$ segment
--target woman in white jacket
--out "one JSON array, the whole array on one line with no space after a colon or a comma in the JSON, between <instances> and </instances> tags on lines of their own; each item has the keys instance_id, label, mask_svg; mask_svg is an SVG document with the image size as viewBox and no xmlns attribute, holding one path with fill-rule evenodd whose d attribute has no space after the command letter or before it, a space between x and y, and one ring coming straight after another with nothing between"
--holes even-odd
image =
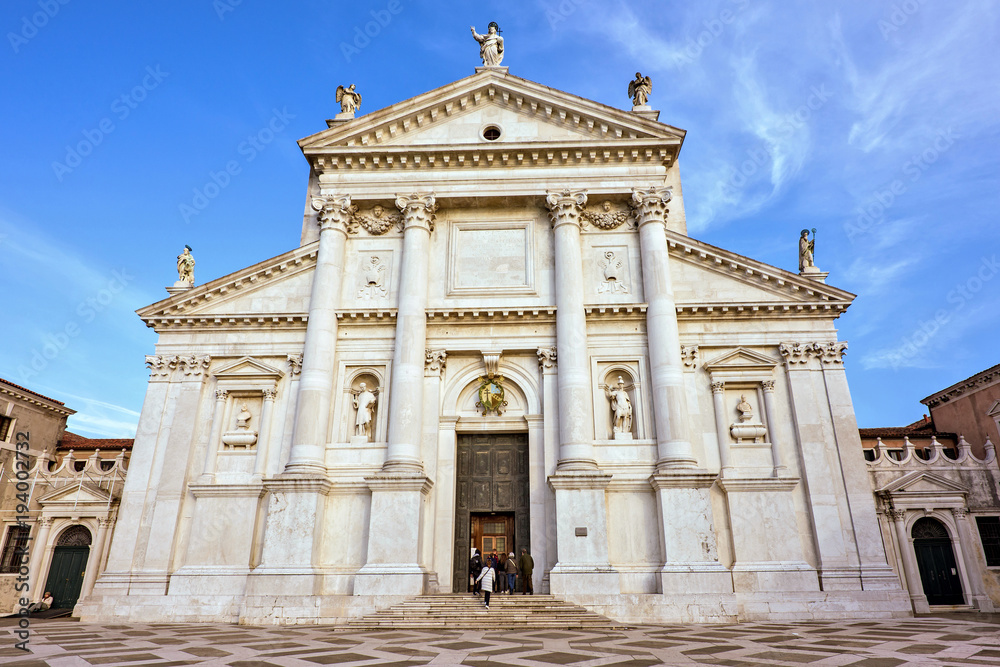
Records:
<instances>
[{"instance_id":1,"label":"woman in white jacket","mask_svg":"<svg viewBox=\"0 0 1000 667\"><path fill-rule=\"evenodd\" d=\"M487 611L489 608L490 595L494 588L495 572L491 565L489 560L486 560L482 570L476 581L481 583L481 588L484 594L484 603Z\"/></svg>"}]
</instances>

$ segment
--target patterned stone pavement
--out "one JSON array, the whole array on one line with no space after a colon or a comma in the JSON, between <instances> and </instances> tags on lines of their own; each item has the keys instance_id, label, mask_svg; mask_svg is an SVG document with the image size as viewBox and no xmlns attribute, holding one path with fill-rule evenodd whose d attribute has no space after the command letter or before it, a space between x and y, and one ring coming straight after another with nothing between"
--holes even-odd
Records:
<instances>
[{"instance_id":1,"label":"patterned stone pavement","mask_svg":"<svg viewBox=\"0 0 1000 667\"><path fill-rule=\"evenodd\" d=\"M474 667L568 667L711 665L754 667L762 665L870 667L1000 665L1000 625L952 618L922 618L891 621L814 622L789 624L763 623L724 625L647 626L623 631L434 631L349 631L319 626L275 627L246 627L217 624L93 625L64 620L31 622L30 654L13 647L11 620L0 627L0 663L15 667L58 667L128 665L135 667L182 665L249 667L335 665L339 667L415 667L424 665L459 664Z\"/></svg>"}]
</instances>

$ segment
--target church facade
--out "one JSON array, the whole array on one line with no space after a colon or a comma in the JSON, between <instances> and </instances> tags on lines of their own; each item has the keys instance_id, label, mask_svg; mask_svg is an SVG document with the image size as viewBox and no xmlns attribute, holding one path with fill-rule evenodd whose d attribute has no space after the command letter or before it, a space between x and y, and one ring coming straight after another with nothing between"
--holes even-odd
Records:
<instances>
[{"instance_id":1,"label":"church facade","mask_svg":"<svg viewBox=\"0 0 1000 667\"><path fill-rule=\"evenodd\" d=\"M678 160L686 132L661 122L645 104L622 111L511 75L504 67L482 67L472 76L365 116L346 110L323 131L299 141L311 168L299 248L203 285L174 287L170 298L138 311L159 336L106 570L77 610L84 620L336 623L414 595L468 591L471 548L532 554L534 587L628 622L705 621L906 616L911 604L886 559L835 325L854 296L827 284L814 266L793 274L687 236Z\"/></svg>"}]
</instances>

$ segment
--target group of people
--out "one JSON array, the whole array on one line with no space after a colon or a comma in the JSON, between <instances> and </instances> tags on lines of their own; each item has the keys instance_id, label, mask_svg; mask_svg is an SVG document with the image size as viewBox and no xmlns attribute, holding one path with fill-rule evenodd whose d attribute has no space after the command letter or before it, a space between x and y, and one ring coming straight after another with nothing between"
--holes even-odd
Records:
<instances>
[{"instance_id":1,"label":"group of people","mask_svg":"<svg viewBox=\"0 0 1000 667\"><path fill-rule=\"evenodd\" d=\"M515 556L513 552L504 557L495 551L483 557L479 549L475 549L469 565L470 577L473 581L473 592L475 596L483 595L485 608L489 609L490 596L493 591L510 595L515 594L517 575L521 574L522 594L533 594L532 576L533 568L533 560L526 548L522 548L520 556L515 563Z\"/></svg>"}]
</instances>

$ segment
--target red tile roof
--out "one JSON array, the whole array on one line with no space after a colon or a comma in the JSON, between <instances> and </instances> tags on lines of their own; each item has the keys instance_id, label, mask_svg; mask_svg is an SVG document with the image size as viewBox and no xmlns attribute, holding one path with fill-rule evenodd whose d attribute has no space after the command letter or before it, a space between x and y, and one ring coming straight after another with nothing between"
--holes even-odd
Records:
<instances>
[{"instance_id":1,"label":"red tile roof","mask_svg":"<svg viewBox=\"0 0 1000 667\"><path fill-rule=\"evenodd\" d=\"M134 443L134 439L99 439L89 438L67 431L66 431L57 445L57 450L93 450L97 449L104 450L112 450L131 449Z\"/></svg>"},{"instance_id":2,"label":"red tile roof","mask_svg":"<svg viewBox=\"0 0 1000 667\"><path fill-rule=\"evenodd\" d=\"M43 395L11 382L0 377L0 382L25 393L33 395L59 405L66 405L62 402Z\"/></svg>"}]
</instances>

